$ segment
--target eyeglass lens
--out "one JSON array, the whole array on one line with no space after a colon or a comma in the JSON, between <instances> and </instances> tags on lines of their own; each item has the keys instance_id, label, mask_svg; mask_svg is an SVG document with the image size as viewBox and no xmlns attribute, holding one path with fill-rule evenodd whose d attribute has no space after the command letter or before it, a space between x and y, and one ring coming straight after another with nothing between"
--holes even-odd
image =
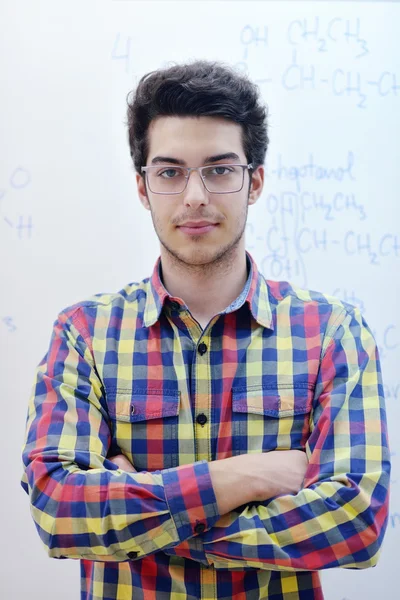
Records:
<instances>
[{"instance_id":1,"label":"eyeglass lens","mask_svg":"<svg viewBox=\"0 0 400 600\"><path fill-rule=\"evenodd\" d=\"M202 169L203 180L208 191L219 193L229 193L240 190L243 184L244 174L244 170L242 166L224 165L207 166ZM156 193L181 193L186 186L186 179L189 171L182 167L156 167L148 169L147 174L150 190Z\"/></svg>"}]
</instances>

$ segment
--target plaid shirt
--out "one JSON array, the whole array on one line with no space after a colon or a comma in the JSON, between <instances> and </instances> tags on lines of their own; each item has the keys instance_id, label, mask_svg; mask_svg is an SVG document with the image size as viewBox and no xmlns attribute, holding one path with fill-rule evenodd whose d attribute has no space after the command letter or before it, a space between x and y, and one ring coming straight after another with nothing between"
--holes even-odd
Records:
<instances>
[{"instance_id":1,"label":"plaid shirt","mask_svg":"<svg viewBox=\"0 0 400 600\"><path fill-rule=\"evenodd\" d=\"M248 252L249 278L242 295L225 311L213 317L203 331L180 297L171 297L162 284L159 258L150 279L128 284L116 294L97 294L63 310L55 321L48 351L37 367L28 411L23 452L24 469L21 484L30 497L31 513L49 557L81 559L81 600L161 599L309 600L323 598L318 570L335 567L364 568L376 565L387 522L388 488L390 469L384 400L379 358L374 338L358 309L331 296L264 279ZM276 450L303 449L310 461L302 488L297 494L281 495L264 502L254 502L221 516L218 511L207 462L242 454ZM108 459L122 451L139 472L127 473Z\"/></svg>"}]
</instances>

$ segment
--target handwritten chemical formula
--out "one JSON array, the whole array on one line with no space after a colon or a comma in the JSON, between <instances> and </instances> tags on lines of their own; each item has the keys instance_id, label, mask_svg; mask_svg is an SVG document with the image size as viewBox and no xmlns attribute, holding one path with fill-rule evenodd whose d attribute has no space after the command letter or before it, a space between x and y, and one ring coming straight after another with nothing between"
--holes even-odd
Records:
<instances>
[{"instance_id":1,"label":"handwritten chemical formula","mask_svg":"<svg viewBox=\"0 0 400 600\"><path fill-rule=\"evenodd\" d=\"M18 166L7 177L5 183L0 189L0 215L1 219L6 225L17 233L18 239L31 238L33 225L32 222L32 215L26 215L18 214L10 217L11 209L15 210L15 205L18 205L19 198L13 194L18 193L27 188L31 183L31 174L25 167Z\"/></svg>"},{"instance_id":2,"label":"handwritten chemical formula","mask_svg":"<svg viewBox=\"0 0 400 600\"><path fill-rule=\"evenodd\" d=\"M347 19L339 16L327 20L316 16L312 18L300 18L289 21L281 33L281 39L272 38L271 26L245 24L238 35L242 54L235 64L238 69L248 72L253 64L257 63L256 72L260 72L260 64L264 65L262 77L256 76L255 81L259 84L277 85L285 92L323 92L336 97L352 98L357 108L364 109L368 107L368 100L371 95L378 97L400 97L400 73L386 65L370 74L366 63L371 53L368 41L362 32L362 23L360 18ZM276 48L284 46L285 42L291 58L280 69L280 73L270 74L271 65L276 63ZM332 53L342 55L344 51L346 58L342 64L332 63ZM325 60L315 61L315 56L320 59L325 56Z\"/></svg>"}]
</instances>

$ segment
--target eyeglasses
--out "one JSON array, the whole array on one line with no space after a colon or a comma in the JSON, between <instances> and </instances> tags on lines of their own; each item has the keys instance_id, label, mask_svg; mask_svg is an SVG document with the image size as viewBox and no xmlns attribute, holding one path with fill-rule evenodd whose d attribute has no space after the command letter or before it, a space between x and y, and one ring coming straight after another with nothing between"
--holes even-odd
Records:
<instances>
[{"instance_id":1,"label":"eyeglasses","mask_svg":"<svg viewBox=\"0 0 400 600\"><path fill-rule=\"evenodd\" d=\"M145 173L150 191L156 194L180 194L186 189L191 171L199 171L202 182L208 192L218 194L222 194L239 192L243 187L245 169L253 170L252 162L249 164L222 164L210 165L199 167L189 167L158 165L147 166L141 167L141 171Z\"/></svg>"}]
</instances>

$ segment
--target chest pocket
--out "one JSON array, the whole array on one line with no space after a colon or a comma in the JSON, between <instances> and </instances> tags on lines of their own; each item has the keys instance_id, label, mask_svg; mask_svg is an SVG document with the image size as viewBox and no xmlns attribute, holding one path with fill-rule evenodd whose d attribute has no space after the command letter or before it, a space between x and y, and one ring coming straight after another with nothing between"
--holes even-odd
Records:
<instances>
[{"instance_id":1,"label":"chest pocket","mask_svg":"<svg viewBox=\"0 0 400 600\"><path fill-rule=\"evenodd\" d=\"M124 389L107 390L107 401L113 436L113 445L121 449L136 469L152 471L173 467L179 465L178 448L178 419L180 403L180 391L153 389L144 389L122 390Z\"/></svg>"},{"instance_id":2,"label":"chest pocket","mask_svg":"<svg viewBox=\"0 0 400 600\"><path fill-rule=\"evenodd\" d=\"M232 388L232 416L233 454L241 454L251 452L264 452L279 449L303 449L310 434L310 415L313 396L313 390L305 384L297 386L292 385L263 388L240 387Z\"/></svg>"}]
</instances>

